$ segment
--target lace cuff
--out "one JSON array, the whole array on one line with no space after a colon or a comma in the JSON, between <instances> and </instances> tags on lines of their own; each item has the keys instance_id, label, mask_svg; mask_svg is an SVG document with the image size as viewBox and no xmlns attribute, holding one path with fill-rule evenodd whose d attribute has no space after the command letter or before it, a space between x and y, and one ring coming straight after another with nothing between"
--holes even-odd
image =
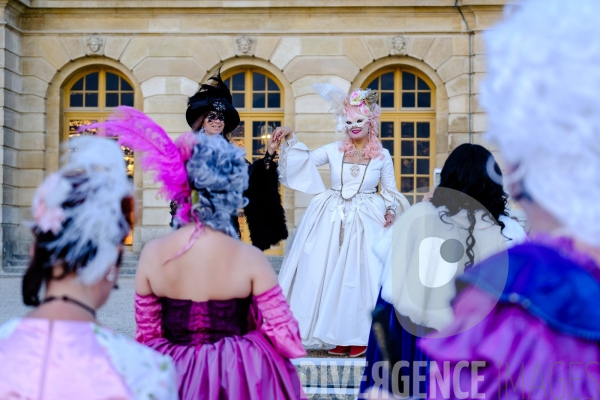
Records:
<instances>
[{"instance_id":1,"label":"lace cuff","mask_svg":"<svg viewBox=\"0 0 600 400\"><path fill-rule=\"evenodd\" d=\"M147 343L149 340L162 337L162 308L159 298L153 294L142 296L136 293L135 296L135 313L136 327L135 340L141 343Z\"/></svg>"},{"instance_id":2,"label":"lace cuff","mask_svg":"<svg viewBox=\"0 0 600 400\"><path fill-rule=\"evenodd\" d=\"M287 158L289 151L289 149L298 143L295 133L292 134L292 139L283 141L280 151L279 162L279 167L278 171L280 180L283 184L286 180L287 166Z\"/></svg>"},{"instance_id":3,"label":"lace cuff","mask_svg":"<svg viewBox=\"0 0 600 400\"><path fill-rule=\"evenodd\" d=\"M306 352L302 344L298 323L292 314L288 304L280 286L278 285L262 294L254 297L254 302L260 314L259 321L262 321L258 329L267 336L278 353L283 356L289 358L296 358L304 356Z\"/></svg>"}]
</instances>

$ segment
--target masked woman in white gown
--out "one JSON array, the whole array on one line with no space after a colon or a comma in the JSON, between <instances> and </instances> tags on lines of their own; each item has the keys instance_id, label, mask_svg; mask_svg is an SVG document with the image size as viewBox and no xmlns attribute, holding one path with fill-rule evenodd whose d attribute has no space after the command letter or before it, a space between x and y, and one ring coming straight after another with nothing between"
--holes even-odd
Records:
<instances>
[{"instance_id":1,"label":"masked woman in white gown","mask_svg":"<svg viewBox=\"0 0 600 400\"><path fill-rule=\"evenodd\" d=\"M281 150L279 169L281 183L292 189L315 195L298 224L294 237L287 250L279 276L280 283L295 316L299 322L304 346L337 345L329 354L357 357L365 353L371 321L370 314L376 303L379 288L380 266L372 251L374 245L401 212L409 207L408 201L397 189L392 160L388 151L383 148L378 138L380 108L377 104L377 94L369 90L355 90L349 95L332 85L315 85L315 89L330 104L338 123L335 131L345 135L345 139L321 147L313 151L297 140L290 128L278 128L275 132L286 136ZM326 188L317 168L329 163L332 187Z\"/></svg>"}]
</instances>

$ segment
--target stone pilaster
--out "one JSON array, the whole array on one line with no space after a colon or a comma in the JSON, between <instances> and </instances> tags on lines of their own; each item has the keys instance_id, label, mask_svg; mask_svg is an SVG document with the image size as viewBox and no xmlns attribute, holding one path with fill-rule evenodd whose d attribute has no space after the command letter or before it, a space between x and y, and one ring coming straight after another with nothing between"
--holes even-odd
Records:
<instances>
[{"instance_id":1,"label":"stone pilaster","mask_svg":"<svg viewBox=\"0 0 600 400\"><path fill-rule=\"evenodd\" d=\"M22 124L21 109L22 76L20 55L21 51L21 38L19 24L21 2L3 1L0 4L0 175L0 211L0 225L2 266L5 268L15 264L21 264L27 260L20 255L26 254L23 244L26 239L20 228L22 218L20 206L25 193L21 191L21 184L35 178L21 169L21 128Z\"/></svg>"}]
</instances>

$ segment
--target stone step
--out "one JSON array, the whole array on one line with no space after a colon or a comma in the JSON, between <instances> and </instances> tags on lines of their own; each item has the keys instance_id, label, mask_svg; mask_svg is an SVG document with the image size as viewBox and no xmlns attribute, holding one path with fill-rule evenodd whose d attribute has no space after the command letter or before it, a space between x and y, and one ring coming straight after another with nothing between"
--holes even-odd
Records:
<instances>
[{"instance_id":1,"label":"stone step","mask_svg":"<svg viewBox=\"0 0 600 400\"><path fill-rule=\"evenodd\" d=\"M297 359L292 361L295 366L304 387L310 387L329 388L333 389L338 388L359 388L366 361L364 359L342 358L310 358L306 357Z\"/></svg>"},{"instance_id":2,"label":"stone step","mask_svg":"<svg viewBox=\"0 0 600 400\"><path fill-rule=\"evenodd\" d=\"M317 388L303 387L307 399L314 400L355 400L359 394L359 389L343 389Z\"/></svg>"},{"instance_id":3,"label":"stone step","mask_svg":"<svg viewBox=\"0 0 600 400\"><path fill-rule=\"evenodd\" d=\"M311 358L308 357L292 360L308 399L321 400L338 400L355 399L358 395L362 376L365 365L365 359L341 358Z\"/></svg>"}]
</instances>

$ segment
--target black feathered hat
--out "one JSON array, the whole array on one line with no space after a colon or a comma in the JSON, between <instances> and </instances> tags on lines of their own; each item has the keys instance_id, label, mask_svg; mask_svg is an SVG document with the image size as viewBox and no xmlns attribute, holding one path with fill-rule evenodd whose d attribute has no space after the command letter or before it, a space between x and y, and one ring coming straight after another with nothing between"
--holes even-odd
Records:
<instances>
[{"instance_id":1,"label":"black feathered hat","mask_svg":"<svg viewBox=\"0 0 600 400\"><path fill-rule=\"evenodd\" d=\"M219 68L214 75L209 78L210 84L202 84L197 92L188 99L188 105L186 113L186 119L190 127L193 127L199 117L208 112L215 111L222 113L225 120L224 134L230 133L239 125L240 119L238 112L233 105L232 96L227 85L222 81Z\"/></svg>"}]
</instances>

